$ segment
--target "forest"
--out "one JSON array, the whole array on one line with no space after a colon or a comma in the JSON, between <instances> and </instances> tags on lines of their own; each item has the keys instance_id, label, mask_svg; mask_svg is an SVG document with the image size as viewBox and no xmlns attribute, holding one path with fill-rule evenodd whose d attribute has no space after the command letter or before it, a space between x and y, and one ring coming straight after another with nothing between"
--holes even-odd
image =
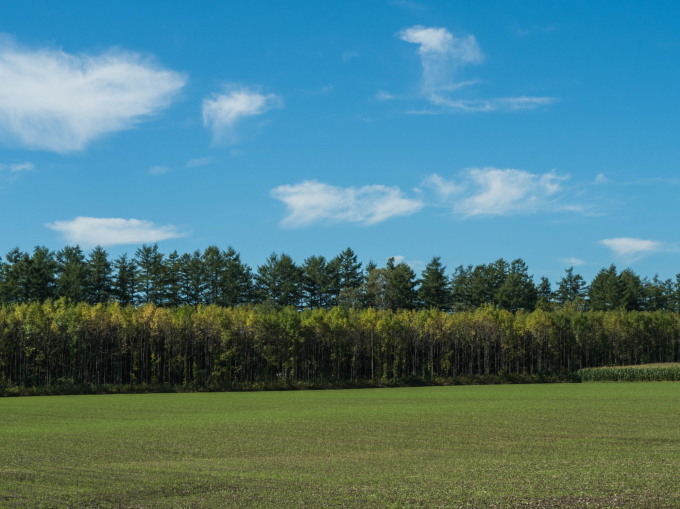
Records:
<instances>
[{"instance_id":1,"label":"forest","mask_svg":"<svg viewBox=\"0 0 680 509\"><path fill-rule=\"evenodd\" d=\"M102 247L86 255L77 247L67 247L55 254L40 246L30 254L15 249L8 254L0 272L0 390L5 394L13 388L84 392L99 388L143 386L152 389L180 387L190 390L214 390L392 384L567 380L581 367L680 361L679 281L641 278L629 269L618 272L615 266L600 271L589 285L570 267L553 291L546 277L536 284L522 260L456 268L450 276L435 256L418 277L409 265L390 259L381 269L371 262L364 268L350 248L330 260L314 255L299 266L287 255L272 255L253 272L233 249L223 251L215 247L190 254L163 256L155 245L139 248L133 259L123 255L111 263Z\"/></svg>"},{"instance_id":2,"label":"forest","mask_svg":"<svg viewBox=\"0 0 680 509\"><path fill-rule=\"evenodd\" d=\"M39 302L62 298L74 303L83 302L94 304L116 301L123 305L153 304L164 307L211 305L230 307L248 304L267 304L307 309L342 307L348 308L403 309L438 309L444 311L465 311L487 305L511 311L541 309L547 311L569 305L581 310L680 311L680 273L674 279L642 278L629 268L619 272L614 265L600 270L589 284L571 266L554 286L546 277L534 278L522 258L509 262L503 259L474 266L458 266L449 275L438 257L434 257L419 275L407 264L390 258L383 268L370 261L364 266L350 247L331 259L320 256L309 256L299 265L287 254L272 254L255 270L250 268L233 248L222 250L215 246L191 253L163 255L156 245L143 245L132 258L124 254L112 261L102 247L96 247L87 255L77 246L67 246L55 253L44 247L36 247L31 254L15 247L0 264L0 304Z\"/></svg>"}]
</instances>

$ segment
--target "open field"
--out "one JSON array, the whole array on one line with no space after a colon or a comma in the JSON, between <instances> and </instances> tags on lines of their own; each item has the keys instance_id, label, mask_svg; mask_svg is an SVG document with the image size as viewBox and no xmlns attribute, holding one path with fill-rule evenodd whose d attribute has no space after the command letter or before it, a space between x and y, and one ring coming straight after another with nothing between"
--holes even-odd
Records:
<instances>
[{"instance_id":1,"label":"open field","mask_svg":"<svg viewBox=\"0 0 680 509\"><path fill-rule=\"evenodd\" d=\"M557 384L244 393L210 393L41 397L0 399L0 507L213 507L248 506L289 507L351 506L476 507L680 507L680 384L651 382L634 384Z\"/></svg>"}]
</instances>

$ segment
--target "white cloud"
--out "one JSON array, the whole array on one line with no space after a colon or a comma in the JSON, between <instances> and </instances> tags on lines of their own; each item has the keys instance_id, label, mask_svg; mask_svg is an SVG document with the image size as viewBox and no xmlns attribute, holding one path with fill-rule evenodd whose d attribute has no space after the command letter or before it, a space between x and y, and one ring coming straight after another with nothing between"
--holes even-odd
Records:
<instances>
[{"instance_id":1,"label":"white cloud","mask_svg":"<svg viewBox=\"0 0 680 509\"><path fill-rule=\"evenodd\" d=\"M395 96L391 93L380 90L375 94L375 98L380 101L387 101L394 100Z\"/></svg>"},{"instance_id":2,"label":"white cloud","mask_svg":"<svg viewBox=\"0 0 680 509\"><path fill-rule=\"evenodd\" d=\"M7 171L15 173L34 170L34 164L29 162L23 163L0 164L0 171Z\"/></svg>"},{"instance_id":3,"label":"white cloud","mask_svg":"<svg viewBox=\"0 0 680 509\"><path fill-rule=\"evenodd\" d=\"M445 28L436 28L417 25L400 31L396 34L401 40L418 45L418 52L423 70L422 94L432 104L440 108L471 112L489 112L493 111L514 112L532 109L555 103L556 99L551 97L525 96L467 100L450 98L451 93L463 87L478 84L479 80L457 81L456 79L459 69L464 65L481 63L485 57L474 35L456 37ZM425 113L417 110L411 113Z\"/></svg>"},{"instance_id":4,"label":"white cloud","mask_svg":"<svg viewBox=\"0 0 680 509\"><path fill-rule=\"evenodd\" d=\"M52 49L30 50L19 47L5 40L0 41L0 136L13 144L63 153L81 150L94 140L110 133L130 128L143 119L166 108L187 80L179 73L161 68L135 53L113 50L97 55L75 55Z\"/></svg>"},{"instance_id":5,"label":"white cloud","mask_svg":"<svg viewBox=\"0 0 680 509\"><path fill-rule=\"evenodd\" d=\"M213 157L200 157L202 158L197 158L187 161L185 166L188 168L194 168L208 165L212 163L214 159Z\"/></svg>"},{"instance_id":6,"label":"white cloud","mask_svg":"<svg viewBox=\"0 0 680 509\"><path fill-rule=\"evenodd\" d=\"M299 227L322 221L358 223L368 225L379 223L392 217L410 215L420 210L425 205L422 201L405 197L400 188L381 185L374 185L359 187L338 187L316 181L305 181L299 184L280 186L272 190L271 195L285 204L289 213L280 224L290 227Z\"/></svg>"},{"instance_id":7,"label":"white cloud","mask_svg":"<svg viewBox=\"0 0 680 509\"><path fill-rule=\"evenodd\" d=\"M265 95L256 90L243 87L238 88L230 87L225 93L212 95L204 100L202 106L203 123L212 133L214 143L229 142L235 142L235 126L245 118L261 115L275 108L283 108L283 102L280 97L275 94L269 94Z\"/></svg>"},{"instance_id":8,"label":"white cloud","mask_svg":"<svg viewBox=\"0 0 680 509\"><path fill-rule=\"evenodd\" d=\"M570 257L568 258L561 258L560 261L570 266L577 267L577 266L581 266L586 264L586 261L583 260L575 257Z\"/></svg>"},{"instance_id":9,"label":"white cloud","mask_svg":"<svg viewBox=\"0 0 680 509\"><path fill-rule=\"evenodd\" d=\"M454 37L446 28L432 28L419 25L401 30L397 35L401 40L419 45L418 52L423 70L423 94L432 102L436 102L444 92L460 86L453 81L457 70L461 65L483 62L484 56L474 36L470 35L462 38Z\"/></svg>"},{"instance_id":10,"label":"white cloud","mask_svg":"<svg viewBox=\"0 0 680 509\"><path fill-rule=\"evenodd\" d=\"M422 184L424 187L432 189L440 199L445 200L449 199L453 195L462 191L464 187L453 181L447 180L436 174L432 174L425 178Z\"/></svg>"},{"instance_id":11,"label":"white cloud","mask_svg":"<svg viewBox=\"0 0 680 509\"><path fill-rule=\"evenodd\" d=\"M557 200L562 183L567 177L559 176L553 171L542 174L535 174L522 170L487 167L485 168L472 168L464 171L458 181L445 179L435 174L426 178L422 185L435 191L439 196L440 200L452 206L454 211L466 217L485 215L507 215L538 212L544 210L564 210L568 208L558 204Z\"/></svg>"},{"instance_id":12,"label":"white cloud","mask_svg":"<svg viewBox=\"0 0 680 509\"><path fill-rule=\"evenodd\" d=\"M598 173L596 176L594 183L597 184L606 184L611 182L611 180L603 173Z\"/></svg>"},{"instance_id":13,"label":"white cloud","mask_svg":"<svg viewBox=\"0 0 680 509\"><path fill-rule=\"evenodd\" d=\"M149 168L148 173L152 175L160 175L168 173L173 170L169 167L165 166L153 166Z\"/></svg>"},{"instance_id":14,"label":"white cloud","mask_svg":"<svg viewBox=\"0 0 680 509\"><path fill-rule=\"evenodd\" d=\"M174 225L157 225L151 221L134 219L82 217L77 217L72 220L51 222L44 226L62 233L69 243L90 246L100 245L105 246L110 245L152 243L168 239L182 237L187 234L180 232Z\"/></svg>"},{"instance_id":15,"label":"white cloud","mask_svg":"<svg viewBox=\"0 0 680 509\"><path fill-rule=\"evenodd\" d=\"M489 99L471 100L454 100L441 96L432 97L433 104L443 106L468 112L491 112L495 111L506 112L514 112L535 109L542 106L547 106L556 102L556 98L546 97L526 97L528 96Z\"/></svg>"},{"instance_id":16,"label":"white cloud","mask_svg":"<svg viewBox=\"0 0 680 509\"><path fill-rule=\"evenodd\" d=\"M614 255L621 257L629 263L636 261L647 255L662 251L671 250L671 247L662 242L628 237L603 239L599 243L611 249Z\"/></svg>"}]
</instances>

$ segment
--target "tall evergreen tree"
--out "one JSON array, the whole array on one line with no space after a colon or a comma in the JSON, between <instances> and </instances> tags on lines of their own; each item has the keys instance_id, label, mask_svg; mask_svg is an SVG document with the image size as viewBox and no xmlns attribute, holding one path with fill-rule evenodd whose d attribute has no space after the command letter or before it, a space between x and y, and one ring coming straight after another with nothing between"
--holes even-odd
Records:
<instances>
[{"instance_id":1,"label":"tall evergreen tree","mask_svg":"<svg viewBox=\"0 0 680 509\"><path fill-rule=\"evenodd\" d=\"M337 286L334 291L335 293L335 303L347 307L359 307L363 299L363 286L365 282L365 275L362 269L362 263L358 261L357 256L352 249L348 247L329 262L331 269L337 270Z\"/></svg>"},{"instance_id":2,"label":"tall evergreen tree","mask_svg":"<svg viewBox=\"0 0 680 509\"><path fill-rule=\"evenodd\" d=\"M110 300L112 296L112 266L107 253L101 246L96 246L89 255L87 263L86 299L91 304L103 303Z\"/></svg>"},{"instance_id":3,"label":"tall evergreen tree","mask_svg":"<svg viewBox=\"0 0 680 509\"><path fill-rule=\"evenodd\" d=\"M196 250L191 254L186 253L181 256L179 261L181 269L180 278L181 276L181 302L190 305L198 305L203 303L207 285L202 255L200 251Z\"/></svg>"},{"instance_id":4,"label":"tall evergreen tree","mask_svg":"<svg viewBox=\"0 0 680 509\"><path fill-rule=\"evenodd\" d=\"M454 311L461 311L471 309L474 307L472 292L472 276L473 268L470 264L466 267L459 265L454 271L451 280L451 288L452 306Z\"/></svg>"},{"instance_id":5,"label":"tall evergreen tree","mask_svg":"<svg viewBox=\"0 0 680 509\"><path fill-rule=\"evenodd\" d=\"M223 253L218 247L213 245L205 249L202 255L202 261L205 280L205 288L204 301L208 304L218 304L222 299L222 282L224 277L224 273L226 269L226 261Z\"/></svg>"},{"instance_id":6,"label":"tall evergreen tree","mask_svg":"<svg viewBox=\"0 0 680 509\"><path fill-rule=\"evenodd\" d=\"M410 266L403 262L396 264L394 258L390 258L387 263L386 270L387 278L386 297L387 305L391 310L404 309L412 309L416 307L418 295L417 290L418 283L416 274Z\"/></svg>"},{"instance_id":7,"label":"tall evergreen tree","mask_svg":"<svg viewBox=\"0 0 680 509\"><path fill-rule=\"evenodd\" d=\"M542 275L539 285L537 287L537 299L536 308L546 311L549 311L553 309L553 294L550 282L548 278Z\"/></svg>"},{"instance_id":8,"label":"tall evergreen tree","mask_svg":"<svg viewBox=\"0 0 680 509\"><path fill-rule=\"evenodd\" d=\"M29 260L27 257L22 258L22 270L26 270L25 279L25 295L28 301L42 302L55 297L55 274L57 266L53 253L43 246L37 246Z\"/></svg>"},{"instance_id":9,"label":"tall evergreen tree","mask_svg":"<svg viewBox=\"0 0 680 509\"><path fill-rule=\"evenodd\" d=\"M588 288L586 283L582 276L578 274L574 274L574 267L572 266L565 270L566 274L558 283L558 287L555 293L555 301L560 305L564 305L569 302L582 302L588 294Z\"/></svg>"},{"instance_id":10,"label":"tall evergreen tree","mask_svg":"<svg viewBox=\"0 0 680 509\"><path fill-rule=\"evenodd\" d=\"M307 307L314 308L329 308L335 304L337 297L338 278L337 264L327 262L323 256L311 256L305 260L301 267L302 271L302 285L303 297Z\"/></svg>"},{"instance_id":11,"label":"tall evergreen tree","mask_svg":"<svg viewBox=\"0 0 680 509\"><path fill-rule=\"evenodd\" d=\"M127 254L123 254L114 261L113 266L112 295L123 305L132 305L136 303L136 286L137 270L135 261L127 258Z\"/></svg>"},{"instance_id":12,"label":"tall evergreen tree","mask_svg":"<svg viewBox=\"0 0 680 509\"><path fill-rule=\"evenodd\" d=\"M223 306L235 306L248 303L252 300L253 294L253 275L250 267L242 262L238 253L230 246L225 253L223 251L224 267L220 281L220 298L217 303Z\"/></svg>"},{"instance_id":13,"label":"tall evergreen tree","mask_svg":"<svg viewBox=\"0 0 680 509\"><path fill-rule=\"evenodd\" d=\"M256 278L256 282L259 299L263 302L272 302L281 306L290 306L299 307L302 299L302 270L296 265L291 257L285 253L280 256L273 253L268 258L264 265L258 267Z\"/></svg>"},{"instance_id":14,"label":"tall evergreen tree","mask_svg":"<svg viewBox=\"0 0 680 509\"><path fill-rule=\"evenodd\" d=\"M503 259L499 259L490 264L484 264L476 266L472 271L470 281L471 306L475 308L486 304L491 305L499 305L499 291L503 285L508 273L508 263Z\"/></svg>"},{"instance_id":15,"label":"tall evergreen tree","mask_svg":"<svg viewBox=\"0 0 680 509\"><path fill-rule=\"evenodd\" d=\"M440 257L433 257L421 274L420 285L418 289L418 297L421 306L425 308L434 308L442 310L447 310L451 309L451 298L450 283L445 273L446 267L442 265Z\"/></svg>"},{"instance_id":16,"label":"tall evergreen tree","mask_svg":"<svg viewBox=\"0 0 680 509\"><path fill-rule=\"evenodd\" d=\"M675 281L673 285L673 290L670 297L669 296L669 301L668 308L675 312L680 312L680 272L676 276Z\"/></svg>"},{"instance_id":17,"label":"tall evergreen tree","mask_svg":"<svg viewBox=\"0 0 680 509\"><path fill-rule=\"evenodd\" d=\"M165 292L164 269L164 255L158 251L158 246L155 244L151 246L144 245L136 250L135 257L135 261L137 268L136 291L138 300L142 303L151 302L158 304L162 304Z\"/></svg>"},{"instance_id":18,"label":"tall evergreen tree","mask_svg":"<svg viewBox=\"0 0 680 509\"><path fill-rule=\"evenodd\" d=\"M164 274L163 279L164 288L162 300L163 305L174 307L178 306L182 304L182 271L181 258L177 251L175 250L167 256L163 265Z\"/></svg>"},{"instance_id":19,"label":"tall evergreen tree","mask_svg":"<svg viewBox=\"0 0 680 509\"><path fill-rule=\"evenodd\" d=\"M6 262L1 267L2 273L0 281L0 301L5 302L22 302L28 300L25 291L26 279L28 272L27 266L29 262L29 255L18 248L15 248L8 252L5 258ZM21 267L26 266L26 268Z\"/></svg>"},{"instance_id":20,"label":"tall evergreen tree","mask_svg":"<svg viewBox=\"0 0 680 509\"><path fill-rule=\"evenodd\" d=\"M510 311L526 310L530 311L535 308L537 299L537 290L532 278L528 273L528 268L525 262L521 259L516 259L511 263L504 281L497 293L497 302L499 306Z\"/></svg>"},{"instance_id":21,"label":"tall evergreen tree","mask_svg":"<svg viewBox=\"0 0 680 509\"><path fill-rule=\"evenodd\" d=\"M73 302L81 302L86 300L87 282L89 278L88 269L83 252L79 246L67 246L56 253L56 295L59 297L64 297Z\"/></svg>"},{"instance_id":22,"label":"tall evergreen tree","mask_svg":"<svg viewBox=\"0 0 680 509\"><path fill-rule=\"evenodd\" d=\"M628 268L619 273L617 284L617 292L616 307L628 310L634 310L638 311L643 309L645 296L644 293L644 287L640 278L635 272Z\"/></svg>"},{"instance_id":23,"label":"tall evergreen tree","mask_svg":"<svg viewBox=\"0 0 680 509\"><path fill-rule=\"evenodd\" d=\"M643 308L648 311L665 310L672 310L673 282L671 279L661 280L657 273L651 281L645 278L642 283L643 287L644 301Z\"/></svg>"},{"instance_id":24,"label":"tall evergreen tree","mask_svg":"<svg viewBox=\"0 0 680 509\"><path fill-rule=\"evenodd\" d=\"M592 310L601 311L615 309L619 306L619 280L616 267L612 264L608 269L601 269L592 281L590 287L588 295L589 295L590 306Z\"/></svg>"}]
</instances>

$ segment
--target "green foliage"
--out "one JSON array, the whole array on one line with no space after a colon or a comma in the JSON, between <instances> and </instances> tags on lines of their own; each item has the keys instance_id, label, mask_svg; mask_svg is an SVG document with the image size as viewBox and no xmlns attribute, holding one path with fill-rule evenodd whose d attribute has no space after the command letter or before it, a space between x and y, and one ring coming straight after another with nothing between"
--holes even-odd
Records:
<instances>
[{"instance_id":1,"label":"green foliage","mask_svg":"<svg viewBox=\"0 0 680 509\"><path fill-rule=\"evenodd\" d=\"M517 376L553 376L567 380L578 368L676 361L680 358L680 314L665 312L584 312L567 308L514 313L491 306L452 314L432 308L427 310L384 310L344 308L298 310L273 304L228 308L212 305L160 307L150 303L136 307L111 303L91 305L60 300L41 303L23 303L0 306L0 378L6 388L51 388L118 385L180 386L193 390L217 390L246 388L261 384L269 387L280 382L323 386L341 383L431 383L436 380L455 380L460 377L498 376L501 381Z\"/></svg>"}]
</instances>

